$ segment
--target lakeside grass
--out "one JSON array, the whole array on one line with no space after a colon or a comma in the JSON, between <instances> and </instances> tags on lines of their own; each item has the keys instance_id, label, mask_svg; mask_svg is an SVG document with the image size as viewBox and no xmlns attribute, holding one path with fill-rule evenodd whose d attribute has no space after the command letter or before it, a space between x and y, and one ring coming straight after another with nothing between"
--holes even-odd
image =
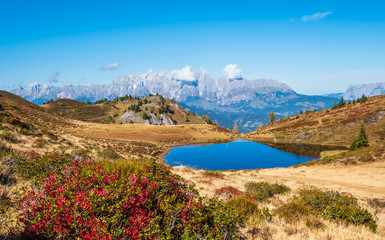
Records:
<instances>
[{"instance_id":1,"label":"lakeside grass","mask_svg":"<svg viewBox=\"0 0 385 240\"><path fill-rule=\"evenodd\" d=\"M350 166L319 166L291 168L226 171L218 171L223 176L219 178L206 177L206 170L183 168L174 168L173 171L196 185L201 194L211 197L218 196L237 209L237 212L243 212L246 217L242 230L247 239L383 239L385 235L385 212L383 206L383 190L385 186L381 179L385 171L385 162L377 162ZM343 202L345 198L354 200L351 206L359 212L361 207L366 214L370 213L368 220L369 225L349 224L327 217L321 213L306 208L305 215L298 215L297 220L291 222L301 211L302 205L298 205L295 199L313 195L320 199L330 199L326 201L332 203L335 196ZM262 193L263 201L248 197L247 193L250 181L254 181L253 185L263 185L267 188L280 189L273 186L283 186L292 189L275 195L271 194L263 188L255 188L257 197ZM376 221L377 228L374 230L373 220ZM305 189L309 194L303 195ZM322 206L319 210L326 209Z\"/></svg>"}]
</instances>

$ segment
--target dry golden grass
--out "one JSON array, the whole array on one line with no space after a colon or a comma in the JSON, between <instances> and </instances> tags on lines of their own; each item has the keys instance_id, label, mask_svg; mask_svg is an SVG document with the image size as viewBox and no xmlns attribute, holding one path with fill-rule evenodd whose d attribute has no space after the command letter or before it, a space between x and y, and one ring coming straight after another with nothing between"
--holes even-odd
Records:
<instances>
[{"instance_id":1,"label":"dry golden grass","mask_svg":"<svg viewBox=\"0 0 385 240\"><path fill-rule=\"evenodd\" d=\"M384 142L385 136L385 95L370 97L368 101L363 103L350 104L341 108L325 110L298 115L279 120L263 127L257 131L241 135L243 139L261 142L303 143L339 145L342 146L349 146L353 140L358 134L361 122L364 122L369 139L372 144Z\"/></svg>"},{"instance_id":2,"label":"dry golden grass","mask_svg":"<svg viewBox=\"0 0 385 240\"><path fill-rule=\"evenodd\" d=\"M228 142L237 139L237 136L231 132L219 127L212 125L205 124L207 125L198 124L163 126L140 124L101 124L78 122L78 126L67 130L74 135L84 137L115 140L132 141L141 141L155 143L159 144L160 143L174 146L178 145L198 143Z\"/></svg>"},{"instance_id":3,"label":"dry golden grass","mask_svg":"<svg viewBox=\"0 0 385 240\"><path fill-rule=\"evenodd\" d=\"M299 167L232 171L221 171L225 178L211 178L205 177L204 170L185 168L187 167L174 167L173 171L177 174L194 183L195 183L201 194L213 198L215 190L222 187L231 186L237 188L238 190L245 191L245 183L252 181L265 181L271 183L278 183L286 185L293 190L287 195L276 195L270 202L264 203L259 203L259 208L268 207L271 211L289 201L298 189L309 186L314 186L320 188L334 190L351 194L360 199L360 205L368 209L372 214L376 214L378 227L377 232L373 233L370 229L360 226L342 225L321 219L326 226L326 229L309 229L306 225L304 221L293 223L289 223L275 215L271 222L257 219L250 219L247 223L246 227L242 230L248 239L385 239L385 209L380 208L376 209L368 205L366 200L372 198L384 198L385 182L383 178L385 175L385 161L378 162L345 166L333 166L329 165L315 166L308 167L304 166ZM253 230L253 227L258 228Z\"/></svg>"}]
</instances>

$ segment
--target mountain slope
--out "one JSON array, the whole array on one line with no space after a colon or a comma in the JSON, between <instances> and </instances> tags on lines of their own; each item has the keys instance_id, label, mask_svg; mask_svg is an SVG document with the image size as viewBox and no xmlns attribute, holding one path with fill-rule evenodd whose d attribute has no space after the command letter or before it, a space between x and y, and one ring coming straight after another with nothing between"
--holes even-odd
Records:
<instances>
[{"instance_id":1,"label":"mountain slope","mask_svg":"<svg viewBox=\"0 0 385 240\"><path fill-rule=\"evenodd\" d=\"M380 82L378 83L364 84L354 85L350 85L347 90L345 94L343 95L344 99L352 100L355 99L362 97L363 94L367 96L372 96L381 95L385 94L385 82Z\"/></svg>"},{"instance_id":2,"label":"mountain slope","mask_svg":"<svg viewBox=\"0 0 385 240\"><path fill-rule=\"evenodd\" d=\"M208 123L211 121L206 117L199 117L184 110L170 99L164 99L160 96L152 96L153 99L163 99L166 104L164 114L169 114L176 122L180 121L184 124L173 126L155 126L147 124L101 124L100 113L88 107L93 106L100 110L99 106L113 106L102 112L101 116L111 116L105 114L110 109L123 112L130 106L135 105L140 99L132 99L133 104L106 102L94 105L66 99L62 99L40 106L32 103L14 94L4 91L0 91L0 141L6 142L12 148L28 152L32 150L37 151L62 151L66 152L77 151L91 151L95 156L100 151L108 150L113 146L120 155L140 158L144 153L148 158L159 157L171 144L175 145L214 142L226 142L237 139L237 135L223 128ZM89 117L88 122L68 118L85 117ZM139 107L146 111L151 111L151 106L146 110L145 104ZM177 106L181 112L174 114L178 111L171 105ZM115 109L114 105L121 106L125 108ZM117 115L113 120L117 120L121 117ZM139 113L142 120L143 112ZM83 111L79 116L78 110ZM186 125L185 119L189 120ZM152 102L156 106L156 101ZM136 148L135 152L131 151Z\"/></svg>"},{"instance_id":3,"label":"mountain slope","mask_svg":"<svg viewBox=\"0 0 385 240\"><path fill-rule=\"evenodd\" d=\"M209 124L213 122L206 116L201 117L184 109L178 103L173 100L165 98L160 95L152 95L139 98L129 96L116 98L111 101L105 99L98 101L94 104L86 103L70 99L58 99L52 102L42 105L46 110L49 113L77 120L101 123L118 123L122 124L131 123L142 123L156 125L196 124Z\"/></svg>"},{"instance_id":4,"label":"mountain slope","mask_svg":"<svg viewBox=\"0 0 385 240\"><path fill-rule=\"evenodd\" d=\"M257 79L249 80L239 75L216 78L209 75L205 72L193 73L187 67L181 70L166 72L167 71L154 72L150 71L144 74L128 75L107 85L75 86L67 86L59 87L43 85L35 85L30 89L18 88L11 91L34 103L40 104L50 99L65 98L94 102L97 100L106 98L110 101L114 98L129 95L140 97L159 93L165 97L178 101L183 107L201 115L206 114L215 122L226 128L231 128L237 122L240 132L252 131L257 127L268 122L268 113L273 112L279 117L286 117L297 113L301 110L327 108L332 106L336 100L335 98L314 96L307 96L298 94L286 84L270 79Z\"/></svg>"},{"instance_id":5,"label":"mountain slope","mask_svg":"<svg viewBox=\"0 0 385 240\"><path fill-rule=\"evenodd\" d=\"M296 143L327 144L345 146L349 146L358 133L360 124L364 123L371 143L380 143L384 141L385 137L385 95L370 97L369 100L363 103L348 104L344 107L316 112L309 112L279 120L268 125L264 126L256 131L243 135L244 138L252 140L269 142Z\"/></svg>"}]
</instances>

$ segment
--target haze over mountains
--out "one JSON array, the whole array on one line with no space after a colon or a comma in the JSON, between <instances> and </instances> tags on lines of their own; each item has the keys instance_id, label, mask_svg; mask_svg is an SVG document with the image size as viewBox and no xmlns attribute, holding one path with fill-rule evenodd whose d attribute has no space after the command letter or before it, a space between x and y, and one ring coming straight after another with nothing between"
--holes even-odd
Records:
<instances>
[{"instance_id":1,"label":"haze over mountains","mask_svg":"<svg viewBox=\"0 0 385 240\"><path fill-rule=\"evenodd\" d=\"M93 102L105 98L111 100L116 97L128 95L137 96L144 96L157 93L180 102L182 106L201 115L206 114L220 125L231 129L236 121L241 132L253 131L257 127L268 122L268 114L273 111L278 118L296 114L301 110L329 108L334 104L339 94L327 96L311 96L298 94L286 84L272 79L254 79L250 80L242 77L241 71L236 64L229 64L224 70L225 76L218 78L211 76L206 71L192 72L191 67L187 66L180 70L154 72L150 70L145 74L128 75L109 84L96 84L89 86L76 86L70 85L61 87L44 85L35 85L30 90L20 87L10 91L32 102L40 104L51 99L66 98ZM350 86L348 90L344 95L346 99L355 98L364 94L368 96L385 93L384 84L369 84L371 85Z\"/></svg>"}]
</instances>

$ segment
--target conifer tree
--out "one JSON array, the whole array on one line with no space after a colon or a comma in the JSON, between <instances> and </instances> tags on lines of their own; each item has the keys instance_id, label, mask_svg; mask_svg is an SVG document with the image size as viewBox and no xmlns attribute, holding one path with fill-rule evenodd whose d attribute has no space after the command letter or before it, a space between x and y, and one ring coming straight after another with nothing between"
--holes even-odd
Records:
<instances>
[{"instance_id":1,"label":"conifer tree","mask_svg":"<svg viewBox=\"0 0 385 240\"><path fill-rule=\"evenodd\" d=\"M270 113L269 120L270 118L270 123L274 122L275 120L275 115L272 111L272 113Z\"/></svg>"},{"instance_id":2,"label":"conifer tree","mask_svg":"<svg viewBox=\"0 0 385 240\"><path fill-rule=\"evenodd\" d=\"M367 147L369 146L369 142L367 134L366 135L364 124L362 123L360 127L360 132L358 137L354 139L350 147L350 150L354 150L361 147Z\"/></svg>"},{"instance_id":3,"label":"conifer tree","mask_svg":"<svg viewBox=\"0 0 385 240\"><path fill-rule=\"evenodd\" d=\"M346 106L346 103L343 97L341 97L339 102L337 106L339 107L343 107Z\"/></svg>"},{"instance_id":4,"label":"conifer tree","mask_svg":"<svg viewBox=\"0 0 385 240\"><path fill-rule=\"evenodd\" d=\"M363 94L361 98L361 101L360 102L362 103L367 101L368 99L367 95L366 97L365 94Z\"/></svg>"},{"instance_id":5,"label":"conifer tree","mask_svg":"<svg viewBox=\"0 0 385 240\"><path fill-rule=\"evenodd\" d=\"M233 132L238 134L239 132L239 131L238 127L236 123L234 123L233 130L232 129Z\"/></svg>"}]
</instances>

